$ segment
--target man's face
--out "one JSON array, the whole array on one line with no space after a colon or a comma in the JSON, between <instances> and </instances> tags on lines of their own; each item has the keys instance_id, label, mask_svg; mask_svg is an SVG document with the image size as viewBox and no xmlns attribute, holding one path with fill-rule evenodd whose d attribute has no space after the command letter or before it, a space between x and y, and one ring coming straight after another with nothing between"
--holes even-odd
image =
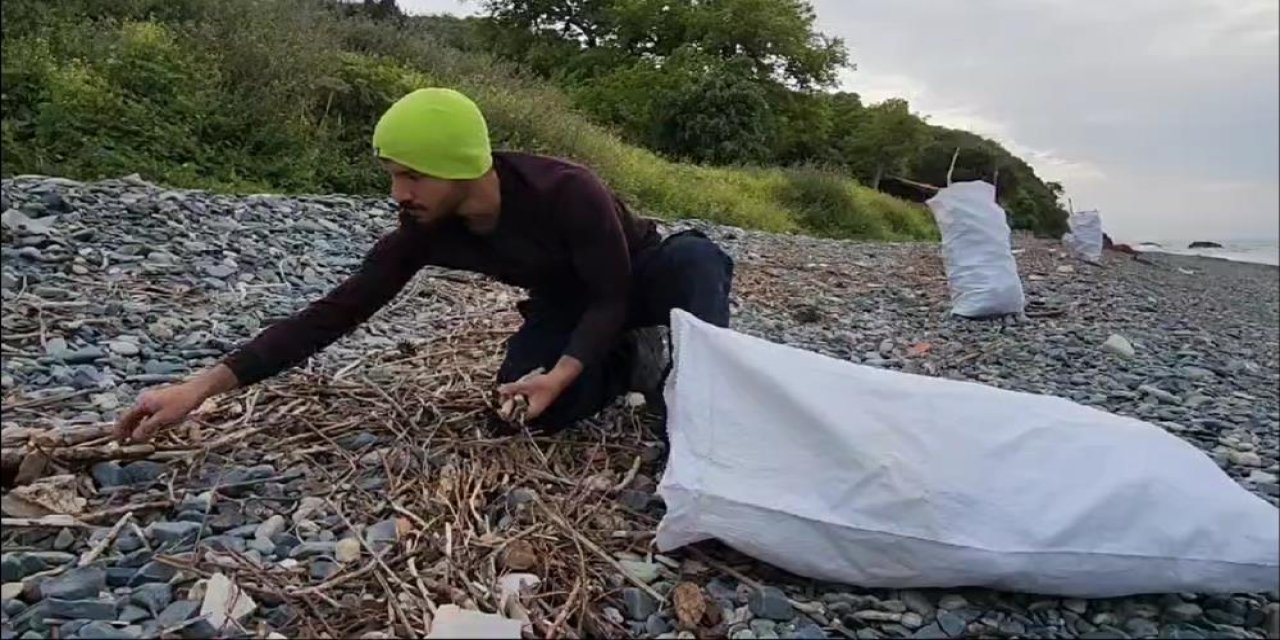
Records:
<instances>
[{"instance_id":1,"label":"man's face","mask_svg":"<svg viewBox=\"0 0 1280 640\"><path fill-rule=\"evenodd\" d=\"M418 173L391 161L383 162L391 176L391 196L414 222L425 227L431 227L455 213L464 196L464 186L462 182L435 178Z\"/></svg>"}]
</instances>

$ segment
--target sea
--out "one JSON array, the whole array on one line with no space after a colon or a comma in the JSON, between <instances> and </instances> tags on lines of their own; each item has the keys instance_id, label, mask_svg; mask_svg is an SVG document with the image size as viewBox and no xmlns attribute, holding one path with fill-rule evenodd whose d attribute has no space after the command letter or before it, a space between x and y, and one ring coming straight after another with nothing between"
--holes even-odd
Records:
<instances>
[{"instance_id":1,"label":"sea","mask_svg":"<svg viewBox=\"0 0 1280 640\"><path fill-rule=\"evenodd\" d=\"M1188 248L1191 241L1185 240L1142 242L1133 245L1137 250L1145 252L1153 252L1221 258L1228 260L1280 266L1280 240L1274 239L1254 240L1214 240L1223 248Z\"/></svg>"}]
</instances>

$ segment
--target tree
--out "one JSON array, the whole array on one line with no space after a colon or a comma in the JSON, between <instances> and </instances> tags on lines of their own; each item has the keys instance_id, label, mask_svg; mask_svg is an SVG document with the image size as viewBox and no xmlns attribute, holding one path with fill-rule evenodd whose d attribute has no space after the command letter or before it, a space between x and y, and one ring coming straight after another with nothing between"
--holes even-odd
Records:
<instances>
[{"instance_id":1,"label":"tree","mask_svg":"<svg viewBox=\"0 0 1280 640\"><path fill-rule=\"evenodd\" d=\"M859 110L849 108L842 122L851 129L839 138L842 153L847 163L858 177L878 189L883 175L903 173L926 139L926 126L922 120L911 113L907 101L899 99L890 99Z\"/></svg>"},{"instance_id":2,"label":"tree","mask_svg":"<svg viewBox=\"0 0 1280 640\"><path fill-rule=\"evenodd\" d=\"M724 60L748 60L756 78L802 88L832 85L839 69L847 64L847 53L843 42L815 31L815 13L807 0L483 0L492 26L490 36L499 52L524 61L553 50L566 57L604 49L616 50L629 61L644 60L660 66L665 59L686 48Z\"/></svg>"}]
</instances>

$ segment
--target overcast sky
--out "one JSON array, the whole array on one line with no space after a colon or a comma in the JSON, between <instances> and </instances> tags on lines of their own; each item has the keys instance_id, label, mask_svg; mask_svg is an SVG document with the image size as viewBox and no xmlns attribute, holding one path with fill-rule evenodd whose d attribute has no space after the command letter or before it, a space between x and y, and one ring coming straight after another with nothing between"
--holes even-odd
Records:
<instances>
[{"instance_id":1,"label":"overcast sky","mask_svg":"<svg viewBox=\"0 0 1280 640\"><path fill-rule=\"evenodd\" d=\"M844 72L841 83L868 101L901 96L932 123L967 129L997 140L1029 162L1043 179L1061 181L1078 209L1100 209L1106 227L1120 240L1274 238L1280 235L1280 6L1276 0L815 0L819 29L845 39L856 69ZM475 13L477 2L453 0L397 0L409 13Z\"/></svg>"}]
</instances>

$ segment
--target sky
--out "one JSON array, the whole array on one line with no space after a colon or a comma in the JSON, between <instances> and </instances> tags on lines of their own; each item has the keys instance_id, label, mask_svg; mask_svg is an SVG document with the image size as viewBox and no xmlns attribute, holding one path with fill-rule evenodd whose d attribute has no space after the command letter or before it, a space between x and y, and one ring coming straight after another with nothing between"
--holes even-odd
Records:
<instances>
[{"instance_id":1,"label":"sky","mask_svg":"<svg viewBox=\"0 0 1280 640\"><path fill-rule=\"evenodd\" d=\"M855 67L841 72L841 88L860 93L866 103L897 96L908 100L913 110L935 124L966 129L998 141L1033 166L1042 179L1061 181L1076 210L1097 209L1116 241L1179 240L1280 239L1280 3L1275 0L813 0L820 31L844 39ZM410 13L476 13L480 6L473 0L397 0Z\"/></svg>"}]
</instances>

